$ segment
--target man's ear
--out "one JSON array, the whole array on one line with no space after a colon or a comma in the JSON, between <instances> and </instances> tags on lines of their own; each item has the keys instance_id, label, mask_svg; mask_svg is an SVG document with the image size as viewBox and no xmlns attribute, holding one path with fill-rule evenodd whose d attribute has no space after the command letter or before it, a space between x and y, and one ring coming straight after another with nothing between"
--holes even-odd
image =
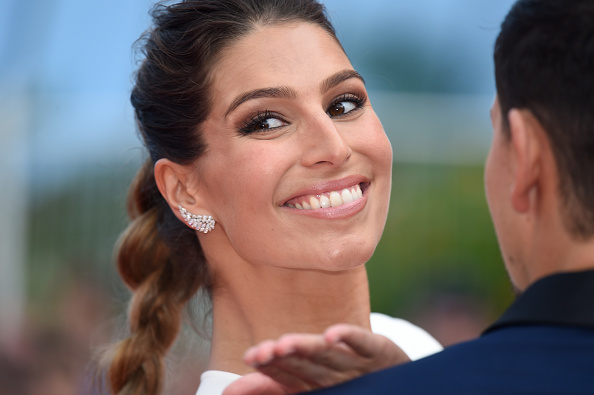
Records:
<instances>
[{"instance_id":1,"label":"man's ear","mask_svg":"<svg viewBox=\"0 0 594 395\"><path fill-rule=\"evenodd\" d=\"M532 113L528 110L511 109L508 115L510 134L510 140L514 164L514 181L511 199L513 208L519 212L524 213L530 210L530 207L533 203L532 199L537 189L542 172L542 127L540 123Z\"/></svg>"},{"instance_id":2,"label":"man's ear","mask_svg":"<svg viewBox=\"0 0 594 395\"><path fill-rule=\"evenodd\" d=\"M160 192L178 218L183 221L183 219L178 209L178 204L185 208L191 213L204 212L204 208L199 206L201 206L195 178L195 169L191 166L186 166L175 163L168 159L160 159L155 163L154 170L155 181Z\"/></svg>"}]
</instances>

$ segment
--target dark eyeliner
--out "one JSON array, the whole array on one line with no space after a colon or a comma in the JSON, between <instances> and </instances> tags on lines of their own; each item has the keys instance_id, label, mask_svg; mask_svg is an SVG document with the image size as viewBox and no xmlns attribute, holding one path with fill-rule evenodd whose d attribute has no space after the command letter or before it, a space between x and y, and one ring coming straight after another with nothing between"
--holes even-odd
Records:
<instances>
[{"instance_id":1,"label":"dark eyeliner","mask_svg":"<svg viewBox=\"0 0 594 395\"><path fill-rule=\"evenodd\" d=\"M249 119L244 125L244 126L239 129L240 132L245 135L262 131L271 130L276 128L268 128L257 129L256 127L261 124L268 119L272 118L276 118L284 122L285 122L283 118L279 115L272 112L268 110L263 111L265 112L258 112L257 115Z\"/></svg>"},{"instance_id":2,"label":"dark eyeliner","mask_svg":"<svg viewBox=\"0 0 594 395\"><path fill-rule=\"evenodd\" d=\"M338 117L347 116L353 112L363 107L367 101L367 96L359 94L351 93L346 93L341 95L332 101L328 107L328 109L342 102L349 101L355 104L355 109L348 113L335 116L334 117Z\"/></svg>"}]
</instances>

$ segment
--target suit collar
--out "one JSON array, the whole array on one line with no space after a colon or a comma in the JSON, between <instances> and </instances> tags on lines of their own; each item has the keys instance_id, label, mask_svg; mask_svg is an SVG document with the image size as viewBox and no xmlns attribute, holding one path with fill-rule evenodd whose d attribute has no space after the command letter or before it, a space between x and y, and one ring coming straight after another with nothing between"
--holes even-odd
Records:
<instances>
[{"instance_id":1,"label":"suit collar","mask_svg":"<svg viewBox=\"0 0 594 395\"><path fill-rule=\"evenodd\" d=\"M579 272L570 272L555 274L536 281L509 307L499 319L484 332L485 333L505 327L519 325L556 325L594 328L594 270Z\"/></svg>"}]
</instances>

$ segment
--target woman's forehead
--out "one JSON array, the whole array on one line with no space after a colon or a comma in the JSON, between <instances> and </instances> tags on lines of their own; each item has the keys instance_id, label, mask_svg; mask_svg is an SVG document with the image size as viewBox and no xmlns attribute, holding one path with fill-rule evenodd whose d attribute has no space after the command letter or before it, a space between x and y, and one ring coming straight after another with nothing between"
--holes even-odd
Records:
<instances>
[{"instance_id":1,"label":"woman's forehead","mask_svg":"<svg viewBox=\"0 0 594 395\"><path fill-rule=\"evenodd\" d=\"M315 25L303 21L290 23L261 27L243 37L226 50L215 67L213 77L215 94L235 96L247 91L271 87L292 86L296 88L314 85L338 71L352 67L341 47L326 31Z\"/></svg>"}]
</instances>

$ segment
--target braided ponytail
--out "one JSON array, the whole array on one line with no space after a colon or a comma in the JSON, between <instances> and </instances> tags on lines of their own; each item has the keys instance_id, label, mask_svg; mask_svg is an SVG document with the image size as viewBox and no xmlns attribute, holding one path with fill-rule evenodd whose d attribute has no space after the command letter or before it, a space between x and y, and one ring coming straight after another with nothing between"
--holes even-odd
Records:
<instances>
[{"instance_id":1,"label":"braided ponytail","mask_svg":"<svg viewBox=\"0 0 594 395\"><path fill-rule=\"evenodd\" d=\"M118 270L126 285L134 292L129 309L130 337L120 342L116 347L108 374L110 386L114 394L159 394L163 386L164 356L173 343L181 325L183 307L208 277L195 235L174 216L158 191L154 180L152 160L147 160L133 182L128 201L128 210L132 221L120 239L117 257ZM165 242L173 234L177 235L177 245L191 248L182 254L177 253ZM195 260L186 259L193 246Z\"/></svg>"},{"instance_id":2,"label":"braided ponytail","mask_svg":"<svg viewBox=\"0 0 594 395\"><path fill-rule=\"evenodd\" d=\"M136 177L131 187L128 202L128 211L132 221L119 240L117 263L120 275L133 294L129 309L130 337L115 345L108 371L108 381L113 393L119 395L158 395L163 387L164 358L179 332L184 305L201 286L208 292L212 287L207 266L196 234L177 219L158 190L153 173L154 164L163 157L184 166L193 163L207 150L199 129L210 112L210 74L223 50L259 25L275 24L299 20L315 24L323 28L338 42L333 28L325 16L324 7L315 0L185 0L173 5L157 4L151 13L155 25L139 40L145 58L136 74L136 81L131 96L139 131L150 156Z\"/></svg>"}]
</instances>

